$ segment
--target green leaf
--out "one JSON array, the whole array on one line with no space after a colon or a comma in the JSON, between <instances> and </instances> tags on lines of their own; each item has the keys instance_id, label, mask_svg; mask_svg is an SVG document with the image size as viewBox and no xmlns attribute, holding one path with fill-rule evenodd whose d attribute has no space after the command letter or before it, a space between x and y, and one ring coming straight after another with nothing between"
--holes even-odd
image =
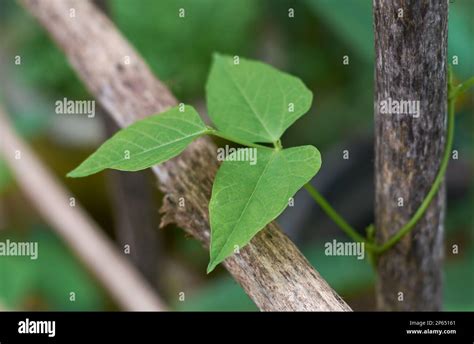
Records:
<instances>
[{"instance_id":1,"label":"green leaf","mask_svg":"<svg viewBox=\"0 0 474 344\"><path fill-rule=\"evenodd\" d=\"M81 177L96 173L105 169L110 168L125 171L135 171L144 169L163 162L179 154L194 140L207 132L207 127L192 106L184 106L182 113L179 107L175 107L161 114L152 116L137 122L121 130L106 142L77 168L68 174L69 177Z\"/></svg>"},{"instance_id":2,"label":"green leaf","mask_svg":"<svg viewBox=\"0 0 474 344\"><path fill-rule=\"evenodd\" d=\"M215 266L234 253L235 248L241 249L263 228L283 212L292 196L317 173L321 165L321 159L319 151L314 146L303 146L281 150L257 149L256 163L252 165L249 161L231 161L237 156L238 152L231 154L223 163L217 173L213 187L210 204L211 244L208 273L213 270Z\"/></svg>"},{"instance_id":3,"label":"green leaf","mask_svg":"<svg viewBox=\"0 0 474 344\"><path fill-rule=\"evenodd\" d=\"M225 134L253 142L275 142L279 140L284 131L309 110L312 102L312 93L303 83L300 79L279 71L272 67L263 63L239 58L239 63L234 65L234 58L226 56L215 54L214 60L206 86L209 115L218 129Z\"/></svg>"}]
</instances>

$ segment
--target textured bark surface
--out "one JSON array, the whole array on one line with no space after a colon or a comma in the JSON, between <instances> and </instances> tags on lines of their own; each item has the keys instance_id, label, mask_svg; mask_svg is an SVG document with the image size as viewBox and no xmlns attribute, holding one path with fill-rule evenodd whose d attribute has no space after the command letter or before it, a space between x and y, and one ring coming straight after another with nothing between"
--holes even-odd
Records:
<instances>
[{"instance_id":1,"label":"textured bark surface","mask_svg":"<svg viewBox=\"0 0 474 344\"><path fill-rule=\"evenodd\" d=\"M445 143L447 104L446 67L447 29L448 6L446 0L404 0L373 0L376 61L375 72L376 93L374 98L376 171L375 212L376 238L380 244L399 230L413 215L430 189L440 165ZM445 189L443 185L425 215L411 232L394 247L380 258L378 265L377 300L379 308L385 310L439 310L442 306L443 225L445 212ZM386 99L420 101L420 114L418 118L405 114L383 114L380 110L381 101ZM399 206L399 198L403 198L403 206ZM404 15L399 18L400 8Z\"/></svg>"},{"instance_id":2,"label":"textured bark surface","mask_svg":"<svg viewBox=\"0 0 474 344\"><path fill-rule=\"evenodd\" d=\"M121 126L125 126L140 118L162 111L178 103L173 96L153 75L145 63L115 29L112 23L87 1L63 0L21 0L24 5L43 25L66 54L71 64L90 91ZM280 230L276 224L270 224L237 255L226 260L225 266L261 310L322 310L349 311L349 307L318 274L289 239ZM200 241L206 248L209 243L208 205L213 177L217 169L216 148L209 139L204 138L197 141L178 157L153 169L159 180L159 187L166 193L163 223L174 222ZM69 8L75 8L76 18L69 18ZM185 207L177 207L180 196L185 199ZM128 57L130 64L124 64Z\"/></svg>"}]
</instances>

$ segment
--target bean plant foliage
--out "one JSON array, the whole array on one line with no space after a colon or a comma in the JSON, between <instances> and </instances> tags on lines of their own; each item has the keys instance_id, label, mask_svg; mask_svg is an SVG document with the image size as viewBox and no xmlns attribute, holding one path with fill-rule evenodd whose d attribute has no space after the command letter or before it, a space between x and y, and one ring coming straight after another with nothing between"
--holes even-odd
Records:
<instances>
[{"instance_id":1,"label":"bean plant foliage","mask_svg":"<svg viewBox=\"0 0 474 344\"><path fill-rule=\"evenodd\" d=\"M215 54L206 87L207 103L209 116L215 124L215 128L206 125L192 106L181 104L162 113L148 117L119 131L79 166L68 174L69 177L83 177L108 169L127 171L138 171L166 161L180 154L191 142L204 135L219 136L248 147L234 150L226 156L215 177L209 208L211 232L210 261L207 269L208 273L228 257L238 252L264 227L282 213L295 193L317 173L321 165L321 153L313 146L302 146L283 149L279 140L287 128L308 111L312 102L312 93L301 80L263 63L236 57ZM244 149L253 149L256 158L253 163L241 158L245 154L238 154Z\"/></svg>"}]
</instances>

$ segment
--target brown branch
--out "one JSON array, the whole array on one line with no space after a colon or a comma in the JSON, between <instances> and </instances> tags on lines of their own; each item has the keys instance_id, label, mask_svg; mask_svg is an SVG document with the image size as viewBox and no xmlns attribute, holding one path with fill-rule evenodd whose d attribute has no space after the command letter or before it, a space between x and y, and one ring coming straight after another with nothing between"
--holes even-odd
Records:
<instances>
[{"instance_id":1,"label":"brown branch","mask_svg":"<svg viewBox=\"0 0 474 344\"><path fill-rule=\"evenodd\" d=\"M102 230L89 218L84 210L76 203L74 207L70 206L70 195L41 163L25 142L20 139L11 127L2 109L0 107L0 151L23 191L40 213L72 249L110 293L115 300L126 310L165 310L164 306L147 283L104 234ZM17 160L16 156L18 151L20 155Z\"/></svg>"},{"instance_id":2,"label":"brown branch","mask_svg":"<svg viewBox=\"0 0 474 344\"><path fill-rule=\"evenodd\" d=\"M63 0L20 0L23 4L43 25L66 54L71 64L90 91L121 127L148 115L160 112L178 103L172 95L153 75L147 65L115 28L111 22L87 1ZM261 310L322 310L349 311L349 307L319 275L290 240L272 223L255 237L241 252L226 260L225 266ZM207 247L209 242L208 204L211 191L212 181L217 168L216 147L209 139L205 138L197 141L178 157L153 169L159 180L160 189L167 194L165 198L163 224L173 222L184 229ZM178 207L179 197L185 198L185 207ZM70 18L68 11L75 8L76 18ZM130 64L124 64L128 57Z\"/></svg>"},{"instance_id":3,"label":"brown branch","mask_svg":"<svg viewBox=\"0 0 474 344\"><path fill-rule=\"evenodd\" d=\"M413 215L430 189L440 165L444 150L446 133L447 94L446 71L448 2L436 0L424 1L374 0L374 24L376 59L375 73L376 89L374 101L375 107L376 196L375 194L377 239L379 243L384 242L398 231ZM378 266L377 299L379 308L386 310L413 310L417 311L440 310L442 302L443 227L445 210L445 190L443 186L432 201L424 216L410 233L379 259ZM408 114L381 114L381 103L389 98L395 101L419 101L419 118Z\"/></svg>"}]
</instances>

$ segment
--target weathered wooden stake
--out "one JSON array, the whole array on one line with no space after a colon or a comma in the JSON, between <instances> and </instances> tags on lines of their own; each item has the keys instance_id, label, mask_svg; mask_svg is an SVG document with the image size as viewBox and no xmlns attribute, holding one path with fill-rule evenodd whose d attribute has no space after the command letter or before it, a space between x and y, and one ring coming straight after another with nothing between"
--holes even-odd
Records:
<instances>
[{"instance_id":1,"label":"weathered wooden stake","mask_svg":"<svg viewBox=\"0 0 474 344\"><path fill-rule=\"evenodd\" d=\"M417 209L432 185L439 167L445 143L447 104L447 79L447 32L448 4L446 0L373 0L376 63L375 68L375 94L374 98L375 118L375 179L375 212L376 238L379 243L384 242L407 222ZM413 230L388 252L380 257L378 262L377 303L381 310L440 310L442 302L443 227L445 212L445 189L443 185L424 216Z\"/></svg>"}]
</instances>

